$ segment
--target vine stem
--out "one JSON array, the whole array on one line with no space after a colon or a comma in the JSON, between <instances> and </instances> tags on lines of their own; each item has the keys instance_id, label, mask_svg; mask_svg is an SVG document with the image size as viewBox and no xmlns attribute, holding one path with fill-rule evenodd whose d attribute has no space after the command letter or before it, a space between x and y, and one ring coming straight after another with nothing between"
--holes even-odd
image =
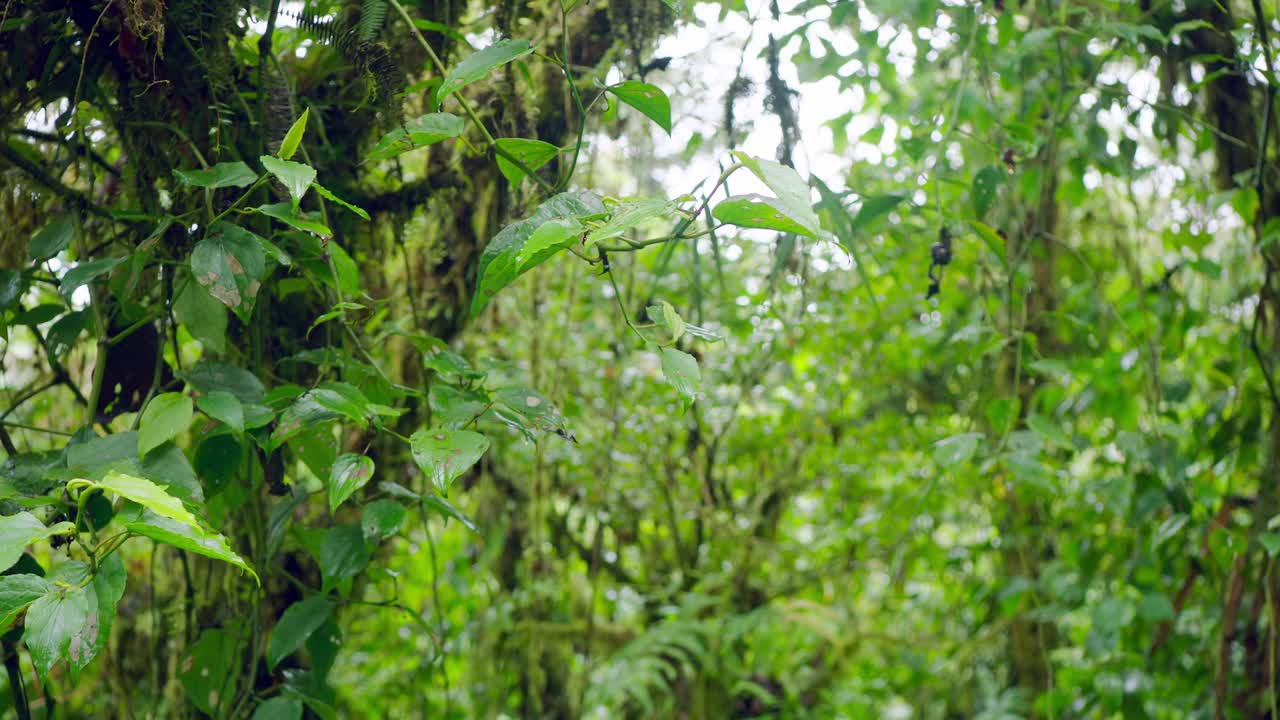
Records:
<instances>
[{"instance_id":1,"label":"vine stem","mask_svg":"<svg viewBox=\"0 0 1280 720\"><path fill-rule=\"evenodd\" d=\"M461 94L454 94L457 100L470 120L481 132L489 148L498 155L502 157L530 177L546 192L553 193L557 191L557 187L545 179L539 176L521 160L497 144L496 140L468 102ZM389 0L391 5L404 20L419 43L424 48L436 70L442 75L447 75L447 68L417 27L399 0Z\"/></svg>"}]
</instances>

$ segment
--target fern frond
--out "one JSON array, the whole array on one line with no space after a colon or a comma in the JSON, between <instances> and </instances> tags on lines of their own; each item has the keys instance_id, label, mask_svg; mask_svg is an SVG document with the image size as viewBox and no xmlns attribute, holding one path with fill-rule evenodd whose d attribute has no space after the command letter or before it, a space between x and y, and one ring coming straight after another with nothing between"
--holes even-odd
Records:
<instances>
[{"instance_id":1,"label":"fern frond","mask_svg":"<svg viewBox=\"0 0 1280 720\"><path fill-rule=\"evenodd\" d=\"M381 30L384 24L388 8L388 0L364 0L361 9L361 16L357 26L357 34L360 42L371 42Z\"/></svg>"}]
</instances>

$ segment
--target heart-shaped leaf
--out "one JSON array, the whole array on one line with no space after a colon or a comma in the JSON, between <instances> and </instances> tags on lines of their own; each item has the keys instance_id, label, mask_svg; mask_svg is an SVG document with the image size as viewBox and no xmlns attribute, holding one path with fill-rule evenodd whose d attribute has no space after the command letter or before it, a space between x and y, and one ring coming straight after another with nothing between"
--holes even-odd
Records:
<instances>
[{"instance_id":1,"label":"heart-shaped leaf","mask_svg":"<svg viewBox=\"0 0 1280 720\"><path fill-rule=\"evenodd\" d=\"M451 483L479 460L489 447L489 441L485 436L475 432L458 430L434 429L414 433L410 438L412 455L416 463L430 479L436 489L443 495L447 495Z\"/></svg>"},{"instance_id":2,"label":"heart-shaped leaf","mask_svg":"<svg viewBox=\"0 0 1280 720\"><path fill-rule=\"evenodd\" d=\"M332 513L355 492L366 485L372 477L375 468L374 461L367 457L352 453L348 453L340 456L333 462L329 477L329 505Z\"/></svg>"},{"instance_id":3,"label":"heart-shaped leaf","mask_svg":"<svg viewBox=\"0 0 1280 720\"><path fill-rule=\"evenodd\" d=\"M626 81L609 87L608 90L618 97L621 101L634 108L652 120L670 134L672 127L670 100L664 91L653 85L638 81Z\"/></svg>"},{"instance_id":4,"label":"heart-shaped leaf","mask_svg":"<svg viewBox=\"0 0 1280 720\"><path fill-rule=\"evenodd\" d=\"M453 70L447 74L436 95L437 102L441 101L461 88L486 76L494 69L532 52L532 47L526 39L504 39L470 55L457 64Z\"/></svg>"}]
</instances>

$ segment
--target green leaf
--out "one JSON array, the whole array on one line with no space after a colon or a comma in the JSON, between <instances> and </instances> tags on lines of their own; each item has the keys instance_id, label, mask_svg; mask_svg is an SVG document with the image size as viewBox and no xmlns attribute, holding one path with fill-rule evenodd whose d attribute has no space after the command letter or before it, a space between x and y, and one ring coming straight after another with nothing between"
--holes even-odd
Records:
<instances>
[{"instance_id":1,"label":"green leaf","mask_svg":"<svg viewBox=\"0 0 1280 720\"><path fill-rule=\"evenodd\" d=\"M678 392L686 409L692 405L701 390L702 382L700 370L693 356L673 348L661 348L661 364L663 372L667 380Z\"/></svg>"},{"instance_id":2,"label":"green leaf","mask_svg":"<svg viewBox=\"0 0 1280 720\"><path fill-rule=\"evenodd\" d=\"M209 497L214 497L222 491L238 471L244 449L234 436L226 434L217 434L206 437L197 447L194 460L195 469L204 482L205 494Z\"/></svg>"},{"instance_id":3,"label":"green leaf","mask_svg":"<svg viewBox=\"0 0 1280 720\"><path fill-rule=\"evenodd\" d=\"M355 214L365 220L370 220L370 216L365 210L338 197L329 190L318 183L312 181L312 187L324 198L332 202L337 203Z\"/></svg>"},{"instance_id":4,"label":"green leaf","mask_svg":"<svg viewBox=\"0 0 1280 720\"><path fill-rule=\"evenodd\" d=\"M96 621L90 622L97 609L96 594L91 585L83 588L76 587L60 588L34 601L27 610L23 638L39 677L47 680L50 670L59 660L67 660L82 667L92 656L92 646L96 644L98 628Z\"/></svg>"},{"instance_id":5,"label":"green leaf","mask_svg":"<svg viewBox=\"0 0 1280 720\"><path fill-rule=\"evenodd\" d=\"M228 187L246 187L257 181L258 175L248 165L240 161L219 163L207 169L189 170L173 169L173 174L184 184L212 189Z\"/></svg>"},{"instance_id":6,"label":"green leaf","mask_svg":"<svg viewBox=\"0 0 1280 720\"><path fill-rule=\"evenodd\" d=\"M570 245L587 230L576 218L557 218L545 222L534 231L519 251L515 260L517 276L535 267Z\"/></svg>"},{"instance_id":7,"label":"green leaf","mask_svg":"<svg viewBox=\"0 0 1280 720\"><path fill-rule=\"evenodd\" d=\"M469 389L460 389L444 383L433 383L430 389L429 402L433 419L446 427L460 427L469 423L485 411L490 405L489 397L481 392Z\"/></svg>"},{"instance_id":8,"label":"green leaf","mask_svg":"<svg viewBox=\"0 0 1280 720\"><path fill-rule=\"evenodd\" d=\"M514 386L497 389L494 394L498 401L521 418L522 424L530 428L559 435L572 439L572 435L568 432L566 420L554 403L537 391L527 387Z\"/></svg>"},{"instance_id":9,"label":"green leaf","mask_svg":"<svg viewBox=\"0 0 1280 720\"><path fill-rule=\"evenodd\" d=\"M532 47L526 39L503 39L478 52L473 53L458 63L452 71L447 74L436 95L437 102L443 101L447 97L461 88L486 76L495 69L532 52Z\"/></svg>"},{"instance_id":10,"label":"green leaf","mask_svg":"<svg viewBox=\"0 0 1280 720\"><path fill-rule=\"evenodd\" d=\"M57 216L31 237L28 253L31 260L39 262L55 256L68 247L75 233L74 216L68 213Z\"/></svg>"},{"instance_id":11,"label":"green leaf","mask_svg":"<svg viewBox=\"0 0 1280 720\"><path fill-rule=\"evenodd\" d=\"M143 457L150 451L184 431L189 427L193 418L193 404L191 398L179 393L163 393L152 398L143 410L138 431L138 454Z\"/></svg>"},{"instance_id":12,"label":"green leaf","mask_svg":"<svg viewBox=\"0 0 1280 720\"><path fill-rule=\"evenodd\" d=\"M48 528L31 513L23 511L12 515L0 516L0 573L8 569L18 562L26 546L55 535L73 535L76 531L73 523L62 521Z\"/></svg>"},{"instance_id":13,"label":"green leaf","mask_svg":"<svg viewBox=\"0 0 1280 720\"><path fill-rule=\"evenodd\" d=\"M293 124L284 137L277 155L282 160L289 160L295 153L299 147L304 134L309 116L309 107L303 113Z\"/></svg>"},{"instance_id":14,"label":"green leaf","mask_svg":"<svg viewBox=\"0 0 1280 720\"><path fill-rule=\"evenodd\" d=\"M540 261L546 257L530 255L523 258L521 252L534 232L552 219L577 219L605 213L605 207L598 196L589 192L567 192L556 195L544 202L528 217L507 226L496 235L485 248L480 259L477 290L472 299L471 316L476 317L486 304L497 292L511 283L525 270L536 265L535 256Z\"/></svg>"},{"instance_id":15,"label":"green leaf","mask_svg":"<svg viewBox=\"0 0 1280 720\"><path fill-rule=\"evenodd\" d=\"M192 526L199 527L198 520L183 504L179 499L169 494L161 487L150 480L113 471L107 473L103 479L95 483L88 483L105 490L110 491L142 506L161 516Z\"/></svg>"},{"instance_id":16,"label":"green leaf","mask_svg":"<svg viewBox=\"0 0 1280 720\"><path fill-rule=\"evenodd\" d=\"M820 225L818 218L813 209L809 187L794 169L778 162L752 157L741 152L734 152L739 161L769 187L780 202L785 215L804 227L809 232L799 233L812 237L818 237Z\"/></svg>"},{"instance_id":17,"label":"green leaf","mask_svg":"<svg viewBox=\"0 0 1280 720\"><path fill-rule=\"evenodd\" d=\"M367 399L355 388L344 383L328 383L300 395L281 415L271 439L272 447L277 447L307 427L343 417L353 421L362 426L367 425L369 412Z\"/></svg>"},{"instance_id":18,"label":"green leaf","mask_svg":"<svg viewBox=\"0 0 1280 720\"><path fill-rule=\"evenodd\" d=\"M112 270L127 258L123 257L114 257L80 263L66 273L60 282L59 292L66 301L70 303L75 290L99 276Z\"/></svg>"},{"instance_id":19,"label":"green leaf","mask_svg":"<svg viewBox=\"0 0 1280 720\"><path fill-rule=\"evenodd\" d=\"M1007 244L1004 239L995 229L979 221L971 221L969 223L975 232L988 248L1000 261L1002 267L1008 268L1007 251Z\"/></svg>"},{"instance_id":20,"label":"green leaf","mask_svg":"<svg viewBox=\"0 0 1280 720\"><path fill-rule=\"evenodd\" d=\"M241 401L234 395L225 391L215 391L199 397L197 404L200 410L210 417L222 422L238 432L244 432L244 411Z\"/></svg>"},{"instance_id":21,"label":"green leaf","mask_svg":"<svg viewBox=\"0 0 1280 720\"><path fill-rule=\"evenodd\" d=\"M1137 609L1138 616L1149 622L1162 622L1174 619L1175 611L1168 597L1161 593L1157 592L1145 595L1139 603Z\"/></svg>"},{"instance_id":22,"label":"green leaf","mask_svg":"<svg viewBox=\"0 0 1280 720\"><path fill-rule=\"evenodd\" d=\"M211 716L219 716L218 710L224 701L235 698L233 669L237 667L238 643L233 635L221 629L207 629L202 632L199 639L183 653L179 667L179 678L188 697L199 710Z\"/></svg>"},{"instance_id":23,"label":"green leaf","mask_svg":"<svg viewBox=\"0 0 1280 720\"><path fill-rule=\"evenodd\" d=\"M987 166L980 170L974 178L970 191L970 197L977 220L983 219L994 201L999 186L1003 181L1003 172L995 166Z\"/></svg>"},{"instance_id":24,"label":"green leaf","mask_svg":"<svg viewBox=\"0 0 1280 720\"><path fill-rule=\"evenodd\" d=\"M295 454L317 478L327 478L338 455L338 444L333 431L333 424L329 422L308 426L288 441L289 446Z\"/></svg>"},{"instance_id":25,"label":"green leaf","mask_svg":"<svg viewBox=\"0 0 1280 720\"><path fill-rule=\"evenodd\" d=\"M325 587L330 587L335 583L357 575L368 563L371 556L370 550L364 541L363 531L358 523L331 527L325 533L320 545L318 561L324 580Z\"/></svg>"},{"instance_id":26,"label":"green leaf","mask_svg":"<svg viewBox=\"0 0 1280 720\"><path fill-rule=\"evenodd\" d=\"M864 196L861 200L861 204L857 213L852 220L851 228L854 233L863 232L874 222L889 213L907 198L903 195L884 195L882 196Z\"/></svg>"},{"instance_id":27,"label":"green leaf","mask_svg":"<svg viewBox=\"0 0 1280 720\"><path fill-rule=\"evenodd\" d=\"M451 375L461 379L480 379L484 377L484 373L476 372L464 356L452 351L439 349L424 355L423 367L443 375Z\"/></svg>"},{"instance_id":28,"label":"green leaf","mask_svg":"<svg viewBox=\"0 0 1280 720\"><path fill-rule=\"evenodd\" d=\"M196 243L191 255L190 263L193 276L212 296L233 311L246 323L251 314L266 266L265 254L257 236L238 226L220 223L207 238Z\"/></svg>"},{"instance_id":29,"label":"green leaf","mask_svg":"<svg viewBox=\"0 0 1280 720\"><path fill-rule=\"evenodd\" d=\"M652 120L670 134L672 129L671 110L670 100L663 90L653 85L638 81L626 81L609 87L608 90L618 97L621 101L634 108Z\"/></svg>"},{"instance_id":30,"label":"green leaf","mask_svg":"<svg viewBox=\"0 0 1280 720\"><path fill-rule=\"evenodd\" d=\"M475 432L458 430L433 429L414 433L410 438L412 455L415 462L430 479L434 487L443 495L447 495L451 483L479 460L489 448L489 441L485 436Z\"/></svg>"},{"instance_id":31,"label":"green leaf","mask_svg":"<svg viewBox=\"0 0 1280 720\"><path fill-rule=\"evenodd\" d=\"M291 605L284 612L273 630L266 649L265 658L270 669L274 670L279 661L300 649L310 635L322 625L332 614L332 604L326 595L317 593Z\"/></svg>"},{"instance_id":32,"label":"green leaf","mask_svg":"<svg viewBox=\"0 0 1280 720\"><path fill-rule=\"evenodd\" d=\"M20 298L25 288L23 273L17 269L11 268L0 268L0 310L8 309L16 301ZM0 334L3 334L3 328L0 326Z\"/></svg>"},{"instance_id":33,"label":"green leaf","mask_svg":"<svg viewBox=\"0 0 1280 720\"><path fill-rule=\"evenodd\" d=\"M279 696L267 700L257 706L250 720L301 720L303 715L303 703L299 698Z\"/></svg>"},{"instance_id":34,"label":"green leaf","mask_svg":"<svg viewBox=\"0 0 1280 720\"><path fill-rule=\"evenodd\" d=\"M481 534L480 530L473 521L446 500L433 494L429 494L421 497L420 499L426 506L430 507L445 518L451 518L456 519L473 532Z\"/></svg>"},{"instance_id":35,"label":"green leaf","mask_svg":"<svg viewBox=\"0 0 1280 720\"><path fill-rule=\"evenodd\" d=\"M1074 444L1071 439L1056 422L1042 415L1032 413L1026 420L1027 427L1038 434L1051 443L1065 449L1074 449Z\"/></svg>"},{"instance_id":36,"label":"green leaf","mask_svg":"<svg viewBox=\"0 0 1280 720\"><path fill-rule=\"evenodd\" d=\"M214 361L204 360L190 371L187 378L188 383L202 393L208 394L222 389L234 395L245 405L262 403L265 391L260 380L251 372L246 369Z\"/></svg>"},{"instance_id":37,"label":"green leaf","mask_svg":"<svg viewBox=\"0 0 1280 720\"><path fill-rule=\"evenodd\" d=\"M202 491L183 452L171 443L163 443L139 459L138 446L138 432L123 432L101 437L93 437L68 445L66 454L68 471L75 476L97 482L113 471L129 475L134 475L151 480L179 499L197 505L203 502Z\"/></svg>"},{"instance_id":38,"label":"green leaf","mask_svg":"<svg viewBox=\"0 0 1280 720\"><path fill-rule=\"evenodd\" d=\"M316 219L318 213L300 213L294 204L286 202L258 206L255 210L259 212L300 230L313 233L321 237L327 238L332 236L332 231L325 225Z\"/></svg>"},{"instance_id":39,"label":"green leaf","mask_svg":"<svg viewBox=\"0 0 1280 720\"><path fill-rule=\"evenodd\" d=\"M259 158L266 170L277 177L287 189L293 199L293 206L295 209L301 199L316 178L316 170L308 165L280 159L272 156L263 155Z\"/></svg>"},{"instance_id":40,"label":"green leaf","mask_svg":"<svg viewBox=\"0 0 1280 720\"><path fill-rule=\"evenodd\" d=\"M649 306L646 310L648 316L652 322L666 331L670 338L667 344L673 344L686 333L687 325L672 305L665 301L661 301L657 304Z\"/></svg>"},{"instance_id":41,"label":"green leaf","mask_svg":"<svg viewBox=\"0 0 1280 720\"><path fill-rule=\"evenodd\" d=\"M383 498L369 503L364 507L361 522L361 527L365 540L369 542L378 542L394 535L398 532L407 517L407 512L403 505L394 500ZM4 611L0 603L0 614Z\"/></svg>"},{"instance_id":42,"label":"green leaf","mask_svg":"<svg viewBox=\"0 0 1280 720\"><path fill-rule=\"evenodd\" d=\"M55 586L44 578L33 574L0 575L0 635L6 633L15 623L19 614L36 600L55 590Z\"/></svg>"},{"instance_id":43,"label":"green leaf","mask_svg":"<svg viewBox=\"0 0 1280 720\"><path fill-rule=\"evenodd\" d=\"M934 458L936 463L945 469L967 462L974 457L983 434L975 432L969 432L952 436L939 441L934 446Z\"/></svg>"},{"instance_id":44,"label":"green leaf","mask_svg":"<svg viewBox=\"0 0 1280 720\"><path fill-rule=\"evenodd\" d=\"M101 559L93 576L91 587L96 600L96 608L91 609L90 616L82 640L88 644L87 651L80 652L78 657L73 655L71 665L73 679L107 645L116 616L118 604L124 592L126 581L126 570L119 554L113 554ZM71 649L75 649L74 641Z\"/></svg>"},{"instance_id":45,"label":"green leaf","mask_svg":"<svg viewBox=\"0 0 1280 720\"><path fill-rule=\"evenodd\" d=\"M741 227L765 229L814 237L816 233L787 214L789 210L777 199L756 194L732 196L718 203L712 210L713 217L725 223Z\"/></svg>"},{"instance_id":46,"label":"green leaf","mask_svg":"<svg viewBox=\"0 0 1280 720\"><path fill-rule=\"evenodd\" d=\"M432 113L406 122L402 128L396 128L382 137L366 157L366 162L388 159L410 151L425 147L462 134L465 124L462 118L449 113Z\"/></svg>"},{"instance_id":47,"label":"green leaf","mask_svg":"<svg viewBox=\"0 0 1280 720\"><path fill-rule=\"evenodd\" d=\"M143 510L134 514L128 519L122 520L122 525L130 532L162 542L175 547L228 563L244 570L252 576L256 583L260 582L257 574L244 559L231 549L222 535L208 531L193 523L185 523L148 510Z\"/></svg>"},{"instance_id":48,"label":"green leaf","mask_svg":"<svg viewBox=\"0 0 1280 720\"><path fill-rule=\"evenodd\" d=\"M517 138L501 138L496 141L497 146L524 164L531 170L535 171L557 156L560 151L558 147L540 140ZM499 168L504 177L513 185L518 185L525 175L524 171L500 154L495 157Z\"/></svg>"},{"instance_id":49,"label":"green leaf","mask_svg":"<svg viewBox=\"0 0 1280 720\"><path fill-rule=\"evenodd\" d=\"M221 353L226 351L227 308L212 296L206 289L196 282L189 281L181 284L181 289L175 298L173 308L176 317L201 344L207 350L214 353Z\"/></svg>"},{"instance_id":50,"label":"green leaf","mask_svg":"<svg viewBox=\"0 0 1280 720\"><path fill-rule=\"evenodd\" d=\"M373 459L352 453L347 453L336 458L332 465L329 478L329 510L333 512L355 492L366 485L372 477L375 468Z\"/></svg>"},{"instance_id":51,"label":"green leaf","mask_svg":"<svg viewBox=\"0 0 1280 720\"><path fill-rule=\"evenodd\" d=\"M621 236L632 230L656 219L669 217L675 210L675 203L661 198L647 198L621 203L616 206L605 224L589 231L584 240L584 246L590 247L603 240Z\"/></svg>"},{"instance_id":52,"label":"green leaf","mask_svg":"<svg viewBox=\"0 0 1280 720\"><path fill-rule=\"evenodd\" d=\"M1259 542L1262 546L1269 557L1274 558L1280 555L1280 533L1270 532L1260 534L1258 537Z\"/></svg>"}]
</instances>

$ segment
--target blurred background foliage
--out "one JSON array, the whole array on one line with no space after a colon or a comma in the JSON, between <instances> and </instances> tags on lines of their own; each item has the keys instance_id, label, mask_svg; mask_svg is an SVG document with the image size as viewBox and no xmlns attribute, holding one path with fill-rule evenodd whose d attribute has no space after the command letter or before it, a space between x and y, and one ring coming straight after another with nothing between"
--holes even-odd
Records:
<instances>
[{"instance_id":1,"label":"blurred background foliage","mask_svg":"<svg viewBox=\"0 0 1280 720\"><path fill-rule=\"evenodd\" d=\"M1278 718L1280 405L1273 377L1280 354L1280 166L1276 165L1277 7L1265 0L818 0L681 4L656 0L343 2L7 1L0 16L0 295L3 312L0 515L33 510L47 526L69 518L85 536L106 522L77 520L75 447L147 426L143 406L164 393L205 397L238 368L262 385L248 401L275 419L306 390L339 380L358 389L380 420L328 415L279 449L209 410L136 463L172 491L190 474L186 504L259 574L261 586L227 563L140 538L119 550L128 581L99 655L81 672L33 665L31 615L6 635L0 695L19 717L950 718ZM820 237L719 225L633 252L558 254L470 314L488 240L564 185L613 197L704 198L738 150L795 167L810 185ZM235 218L281 251L244 317L187 297L205 213L224 213L243 192L184 183L174 172L272 154L304 109L309 115L301 153L325 187L371 217L304 200L332 230L331 242L253 214ZM375 143L420 115L461 107L439 97L434 52L449 66L506 36L532 41L535 51L463 90L476 117L457 140L378 160ZM402 438L426 427L465 426L485 434L490 448L441 501ZM503 176L486 135L563 147L533 179ZM630 80L661 87L672 105L668 127L600 89ZM334 457L347 452L376 460L373 480L333 508ZM695 358L702 382L691 407L667 381L659 343ZM644 341L646 308L664 303L707 336ZM535 388L564 421L496 412L500 388ZM85 559L83 550L39 540L8 575ZM742 171L726 180L726 195L772 190ZM102 258L121 260L73 285L70 272ZM633 241L664 234L661 219L628 230ZM288 199L283 187L264 182L262 202Z\"/></svg>"}]
</instances>

